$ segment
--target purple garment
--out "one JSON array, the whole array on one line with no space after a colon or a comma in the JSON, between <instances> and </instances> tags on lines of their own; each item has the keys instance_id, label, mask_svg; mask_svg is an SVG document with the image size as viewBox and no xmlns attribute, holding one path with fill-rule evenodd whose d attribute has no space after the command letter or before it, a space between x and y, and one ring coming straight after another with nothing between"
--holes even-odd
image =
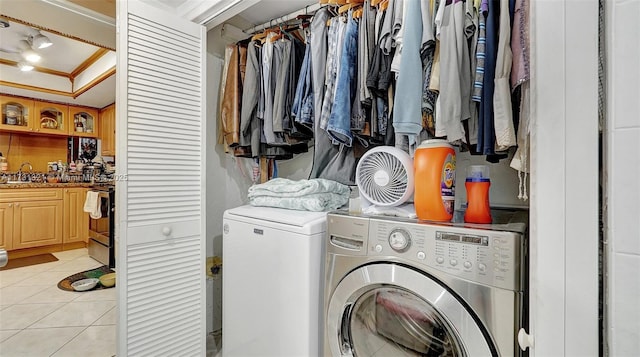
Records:
<instances>
[{"instance_id":1,"label":"purple garment","mask_svg":"<svg viewBox=\"0 0 640 357\"><path fill-rule=\"evenodd\" d=\"M512 90L530 78L529 47L529 35L528 31L529 27L528 0L516 0L516 4L513 22L511 42L511 49L513 53L513 58L511 74L511 86Z\"/></svg>"}]
</instances>

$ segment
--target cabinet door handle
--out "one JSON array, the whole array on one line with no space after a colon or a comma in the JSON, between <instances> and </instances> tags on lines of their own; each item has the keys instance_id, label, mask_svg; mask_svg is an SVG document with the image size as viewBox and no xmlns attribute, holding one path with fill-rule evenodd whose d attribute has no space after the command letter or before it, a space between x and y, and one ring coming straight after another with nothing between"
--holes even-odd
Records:
<instances>
[{"instance_id":1,"label":"cabinet door handle","mask_svg":"<svg viewBox=\"0 0 640 357\"><path fill-rule=\"evenodd\" d=\"M9 204L8 206L10 209L13 205L14 204Z\"/></svg>"},{"instance_id":2,"label":"cabinet door handle","mask_svg":"<svg viewBox=\"0 0 640 357\"><path fill-rule=\"evenodd\" d=\"M16 203L16 207L19 207L21 205L18 203Z\"/></svg>"}]
</instances>

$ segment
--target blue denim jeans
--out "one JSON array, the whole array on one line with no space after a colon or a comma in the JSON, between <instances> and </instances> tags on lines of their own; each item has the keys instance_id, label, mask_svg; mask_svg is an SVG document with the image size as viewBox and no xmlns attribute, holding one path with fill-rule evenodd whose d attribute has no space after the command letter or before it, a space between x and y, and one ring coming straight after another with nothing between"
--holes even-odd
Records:
<instances>
[{"instance_id":1,"label":"blue denim jeans","mask_svg":"<svg viewBox=\"0 0 640 357\"><path fill-rule=\"evenodd\" d=\"M348 19L340 60L340 66L336 81L336 91L335 98L327 126L327 133L332 138L333 142L343 144L349 147L352 147L353 136L350 129L351 123L351 107L356 91L356 76L358 45L358 24L353 18L349 11Z\"/></svg>"},{"instance_id":2,"label":"blue denim jeans","mask_svg":"<svg viewBox=\"0 0 640 357\"><path fill-rule=\"evenodd\" d=\"M314 105L313 97L314 97L311 80L311 44L307 38L307 44L298 82L296 87L296 91L292 109L292 113L295 118L295 121L306 126L312 127L314 119L313 115Z\"/></svg>"}]
</instances>

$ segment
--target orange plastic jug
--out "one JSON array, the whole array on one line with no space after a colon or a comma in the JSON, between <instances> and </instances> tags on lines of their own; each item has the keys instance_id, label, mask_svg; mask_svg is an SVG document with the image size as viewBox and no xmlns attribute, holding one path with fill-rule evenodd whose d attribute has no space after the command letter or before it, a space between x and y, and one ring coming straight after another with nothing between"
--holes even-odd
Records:
<instances>
[{"instance_id":1,"label":"orange plastic jug","mask_svg":"<svg viewBox=\"0 0 640 357\"><path fill-rule=\"evenodd\" d=\"M455 193L455 174L456 158L454 148L446 140L435 139L423 141L416 150L414 158L415 183L414 202L417 217L422 220L441 221L449 221L453 218Z\"/></svg>"},{"instance_id":2,"label":"orange plastic jug","mask_svg":"<svg viewBox=\"0 0 640 357\"><path fill-rule=\"evenodd\" d=\"M489 193L490 185L489 168L484 165L472 165L467 168L467 175L465 183L465 187L467 192L467 208L464 215L464 221L470 223L491 223L492 219L490 210Z\"/></svg>"}]
</instances>

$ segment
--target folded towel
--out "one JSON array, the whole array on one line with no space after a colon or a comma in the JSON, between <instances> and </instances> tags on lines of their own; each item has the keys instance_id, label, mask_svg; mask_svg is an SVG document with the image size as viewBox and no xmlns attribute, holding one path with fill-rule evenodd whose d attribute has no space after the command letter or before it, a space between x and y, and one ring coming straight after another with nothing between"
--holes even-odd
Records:
<instances>
[{"instance_id":1,"label":"folded towel","mask_svg":"<svg viewBox=\"0 0 640 357\"><path fill-rule=\"evenodd\" d=\"M98 219L102 217L101 212L100 206L99 193L94 191L88 191L87 194L84 205L84 212L88 212L93 219Z\"/></svg>"},{"instance_id":2,"label":"folded towel","mask_svg":"<svg viewBox=\"0 0 640 357\"><path fill-rule=\"evenodd\" d=\"M315 179L294 181L282 178L276 178L262 184L255 185L249 188L248 193L248 197L251 205L256 206L264 206L311 211L325 211L337 209L344 205L348 202L350 191L348 186L342 184L334 181L323 179Z\"/></svg>"},{"instance_id":3,"label":"folded towel","mask_svg":"<svg viewBox=\"0 0 640 357\"><path fill-rule=\"evenodd\" d=\"M282 178L276 178L261 184L254 185L248 189L249 197L261 195L284 197L300 197L308 194L330 192L338 194L349 194L350 190L347 186L335 181L324 179L314 179L293 181L293 180Z\"/></svg>"},{"instance_id":4,"label":"folded towel","mask_svg":"<svg viewBox=\"0 0 640 357\"><path fill-rule=\"evenodd\" d=\"M343 196L331 193L321 193L317 194L313 194L301 197L280 197L262 196L250 197L250 204L253 206L258 206L275 207L296 210L300 210L313 211L317 212L335 210L343 206L348 200L348 196Z\"/></svg>"}]
</instances>

